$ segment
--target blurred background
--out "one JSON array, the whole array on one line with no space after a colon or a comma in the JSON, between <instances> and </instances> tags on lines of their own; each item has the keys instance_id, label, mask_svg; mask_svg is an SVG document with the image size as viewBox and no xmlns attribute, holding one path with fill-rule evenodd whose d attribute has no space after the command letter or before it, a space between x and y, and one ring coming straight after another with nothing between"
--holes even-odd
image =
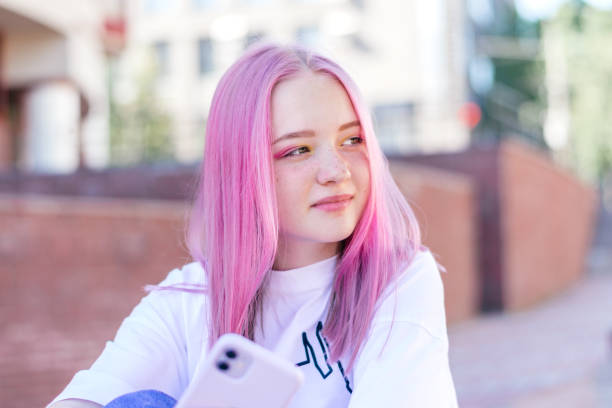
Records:
<instances>
[{"instance_id":1,"label":"blurred background","mask_svg":"<svg viewBox=\"0 0 612 408\"><path fill-rule=\"evenodd\" d=\"M341 64L355 78L372 110L378 137L396 181L418 215L426 243L447 271L443 276L449 329L451 366L461 407L612 407L612 121L612 0L545 0L117 0L0 0L0 400L5 407L43 406L62 390L76 371L90 365L143 294L143 285L161 281L170 270L190 261L182 241L184 221L205 142L205 124L213 91L224 70L251 44L260 40L301 43L322 52Z\"/></svg>"}]
</instances>

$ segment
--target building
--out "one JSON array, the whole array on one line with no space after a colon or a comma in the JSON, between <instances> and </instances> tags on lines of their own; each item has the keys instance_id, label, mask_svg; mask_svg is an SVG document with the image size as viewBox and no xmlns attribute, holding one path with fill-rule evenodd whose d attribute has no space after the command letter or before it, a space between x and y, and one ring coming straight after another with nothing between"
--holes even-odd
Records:
<instances>
[{"instance_id":1,"label":"building","mask_svg":"<svg viewBox=\"0 0 612 408\"><path fill-rule=\"evenodd\" d=\"M157 72L156 90L161 104L172 120L171 128L174 154L179 161L189 163L201 158L207 112L216 84L225 70L247 46L259 39L302 43L318 49L344 66L358 83L373 111L379 139L384 149L391 152L445 151L461 149L469 143L469 129L460 119L458 113L468 98L465 62L464 8L462 0L443 1L389 0L383 2L369 0L135 0L128 3L127 12L129 27L126 50L117 61L114 95L118 101L128 101L135 96L134 84L143 64L155 63Z\"/></svg>"},{"instance_id":2,"label":"building","mask_svg":"<svg viewBox=\"0 0 612 408\"><path fill-rule=\"evenodd\" d=\"M121 33L124 26L119 14L119 2L87 0L55 0L49 3L30 0L0 0L0 168L47 173L70 173L80 166L95 167L105 166L108 160L108 106L105 53L117 50L121 42Z\"/></svg>"}]
</instances>

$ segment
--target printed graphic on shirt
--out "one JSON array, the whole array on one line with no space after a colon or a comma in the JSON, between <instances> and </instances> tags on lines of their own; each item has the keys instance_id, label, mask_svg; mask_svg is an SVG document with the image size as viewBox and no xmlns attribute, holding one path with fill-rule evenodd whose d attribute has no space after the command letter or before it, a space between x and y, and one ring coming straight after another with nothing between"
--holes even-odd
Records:
<instances>
[{"instance_id":1,"label":"printed graphic on shirt","mask_svg":"<svg viewBox=\"0 0 612 408\"><path fill-rule=\"evenodd\" d=\"M302 340L305 352L306 359L296 364L298 366L303 366L311 363L312 362L323 379L327 379L334 370L328 361L328 355L329 345L327 341L321 333L323 326L322 322L319 321L316 328L316 337L318 341L318 348L313 347L309 340L306 332L302 332ZM352 389L348 378L345 374L343 367L339 360L337 364L338 369L344 380L346 388L349 393L352 393ZM321 359L321 354L317 357L319 351L323 355Z\"/></svg>"}]
</instances>

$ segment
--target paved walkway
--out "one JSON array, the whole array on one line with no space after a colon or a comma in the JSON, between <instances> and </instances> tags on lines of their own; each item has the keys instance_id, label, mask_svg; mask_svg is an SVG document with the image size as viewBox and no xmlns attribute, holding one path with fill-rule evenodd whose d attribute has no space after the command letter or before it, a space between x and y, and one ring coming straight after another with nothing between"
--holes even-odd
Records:
<instances>
[{"instance_id":1,"label":"paved walkway","mask_svg":"<svg viewBox=\"0 0 612 408\"><path fill-rule=\"evenodd\" d=\"M449 330L450 346L450 361L461 408L479 407L512 408L612 407L612 241L612 217L608 215L604 224L600 218L600 229L605 226L605 231L599 231L589 261L590 269L583 279L570 289L552 299L524 312L488 315L454 326Z\"/></svg>"}]
</instances>

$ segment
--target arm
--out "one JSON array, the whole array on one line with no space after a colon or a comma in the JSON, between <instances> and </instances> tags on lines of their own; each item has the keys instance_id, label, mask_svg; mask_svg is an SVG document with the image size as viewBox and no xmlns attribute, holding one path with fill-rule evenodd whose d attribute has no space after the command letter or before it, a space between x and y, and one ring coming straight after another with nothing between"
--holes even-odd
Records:
<instances>
[{"instance_id":1,"label":"arm","mask_svg":"<svg viewBox=\"0 0 612 408\"><path fill-rule=\"evenodd\" d=\"M356 408L375 406L396 407L457 407L457 402L448 359L448 343L445 318L443 286L434 257L428 252L421 252L388 292L375 316L366 341L356 361L353 373L354 388L349 407Z\"/></svg>"},{"instance_id":2,"label":"arm","mask_svg":"<svg viewBox=\"0 0 612 408\"><path fill-rule=\"evenodd\" d=\"M395 322L388 341L384 349L382 348L388 333L389 325L381 323L373 328L371 338L365 346L355 367L354 376L355 387L348 408L357 408L377 406L394 407L457 407L455 391L449 367L447 352L448 346L445 339L436 337L419 325L407 322Z\"/></svg>"},{"instance_id":3,"label":"arm","mask_svg":"<svg viewBox=\"0 0 612 408\"><path fill-rule=\"evenodd\" d=\"M66 407L74 406L79 407L91 401L101 405L106 404L118 396L143 389L155 389L166 393L176 398L182 391L188 380L186 355L184 318L182 307L182 293L174 291L160 291L151 293L143 298L121 325L113 341L107 343L102 353L89 369L78 372L67 387L53 402L71 404ZM182 275L175 269L161 285L173 284L184 279Z\"/></svg>"}]
</instances>

